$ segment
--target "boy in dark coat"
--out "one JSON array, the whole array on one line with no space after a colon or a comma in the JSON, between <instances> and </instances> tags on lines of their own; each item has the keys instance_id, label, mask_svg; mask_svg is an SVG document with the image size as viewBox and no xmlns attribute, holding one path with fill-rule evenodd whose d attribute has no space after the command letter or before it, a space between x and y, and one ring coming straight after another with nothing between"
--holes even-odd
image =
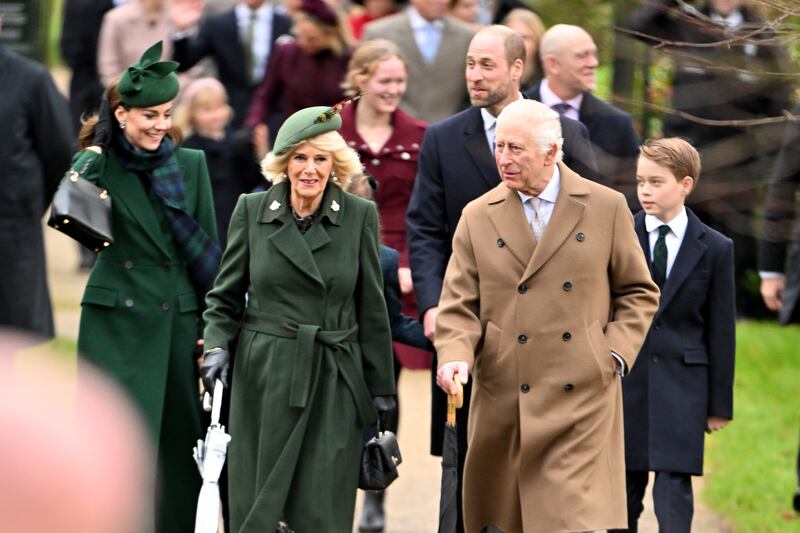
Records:
<instances>
[{"instance_id":1,"label":"boy in dark coat","mask_svg":"<svg viewBox=\"0 0 800 533\"><path fill-rule=\"evenodd\" d=\"M660 305L636 363L623 382L623 388L629 531L636 532L649 472L656 472L653 493L655 511L660 531L690 532L693 512L691 476L703 474L704 434L722 429L732 417L735 340L735 298L733 242L703 223L683 204L699 179L700 159L696 149L680 138L649 140L642 146L637 169L637 194L643 210L635 215L635 228L655 281L661 289Z\"/></svg>"}]
</instances>

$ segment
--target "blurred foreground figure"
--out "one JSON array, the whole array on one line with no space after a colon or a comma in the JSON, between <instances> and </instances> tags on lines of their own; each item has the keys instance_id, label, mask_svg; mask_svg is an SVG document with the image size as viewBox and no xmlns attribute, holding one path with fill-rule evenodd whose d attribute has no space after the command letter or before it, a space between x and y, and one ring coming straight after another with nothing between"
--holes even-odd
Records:
<instances>
[{"instance_id":1,"label":"blurred foreground figure","mask_svg":"<svg viewBox=\"0 0 800 533\"><path fill-rule=\"evenodd\" d=\"M127 401L111 383L88 365L80 364L77 369L60 359L27 353L22 357L14 357L15 353L35 343L31 338L8 330L0 330L0 426L4 429L0 447L0 530L18 533L137 533L145 530L143 521L153 514L149 509L152 499L152 455L141 423Z\"/></svg>"}]
</instances>

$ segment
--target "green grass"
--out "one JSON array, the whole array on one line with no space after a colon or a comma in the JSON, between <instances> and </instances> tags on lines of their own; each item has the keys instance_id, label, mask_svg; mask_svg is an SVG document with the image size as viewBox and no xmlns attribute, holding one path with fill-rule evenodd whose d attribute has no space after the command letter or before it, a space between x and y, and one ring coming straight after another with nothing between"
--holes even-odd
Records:
<instances>
[{"instance_id":1,"label":"green grass","mask_svg":"<svg viewBox=\"0 0 800 533\"><path fill-rule=\"evenodd\" d=\"M702 498L713 509L735 525L737 532L800 532L800 520L791 510L791 496L796 486L795 465L800 427L800 326L782 328L773 323L747 322L738 324L734 419L728 427L707 439L706 465L709 472Z\"/></svg>"}]
</instances>

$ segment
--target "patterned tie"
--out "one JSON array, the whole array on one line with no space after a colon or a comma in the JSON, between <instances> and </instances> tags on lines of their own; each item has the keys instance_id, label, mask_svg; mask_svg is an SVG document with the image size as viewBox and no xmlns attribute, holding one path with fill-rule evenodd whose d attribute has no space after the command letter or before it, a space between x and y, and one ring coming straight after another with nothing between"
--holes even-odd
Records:
<instances>
[{"instance_id":1,"label":"patterned tie","mask_svg":"<svg viewBox=\"0 0 800 533\"><path fill-rule=\"evenodd\" d=\"M566 114L572 107L569 103L563 102L561 102L554 105L550 107L557 112L558 112L558 114L562 116Z\"/></svg>"},{"instance_id":2,"label":"patterned tie","mask_svg":"<svg viewBox=\"0 0 800 533\"><path fill-rule=\"evenodd\" d=\"M544 229L544 224L539 212L539 209L541 205L541 200L537 197L533 197L529 199L531 205L533 209L533 215L531 219L531 226L536 240L538 243L541 239Z\"/></svg>"},{"instance_id":3,"label":"patterned tie","mask_svg":"<svg viewBox=\"0 0 800 533\"><path fill-rule=\"evenodd\" d=\"M658 228L659 236L655 244L653 252L653 274L654 280L661 289L666 280L667 260L667 250L665 238L670 231L670 227L667 225L662 225Z\"/></svg>"},{"instance_id":4,"label":"patterned tie","mask_svg":"<svg viewBox=\"0 0 800 533\"><path fill-rule=\"evenodd\" d=\"M496 120L490 127L487 131L488 134L489 144L491 151L492 156L494 159L495 151L495 138Z\"/></svg>"},{"instance_id":5,"label":"patterned tie","mask_svg":"<svg viewBox=\"0 0 800 533\"><path fill-rule=\"evenodd\" d=\"M259 81L256 76L256 60L253 46L254 42L255 28L257 20L257 14L255 10L251 10L250 16L245 36L244 45L244 51L245 67L248 80L252 83L258 83Z\"/></svg>"}]
</instances>

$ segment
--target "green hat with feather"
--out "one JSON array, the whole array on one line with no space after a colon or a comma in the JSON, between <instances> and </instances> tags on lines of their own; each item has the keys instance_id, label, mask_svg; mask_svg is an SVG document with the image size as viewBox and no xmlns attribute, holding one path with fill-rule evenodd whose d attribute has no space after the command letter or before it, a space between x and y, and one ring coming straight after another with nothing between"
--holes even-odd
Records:
<instances>
[{"instance_id":1,"label":"green hat with feather","mask_svg":"<svg viewBox=\"0 0 800 533\"><path fill-rule=\"evenodd\" d=\"M123 73L119 81L117 88L123 104L127 107L146 107L163 104L177 97L180 87L178 78L175 72L180 64L173 61L161 61L163 44L160 40L144 52L139 61L129 66Z\"/></svg>"},{"instance_id":2,"label":"green hat with feather","mask_svg":"<svg viewBox=\"0 0 800 533\"><path fill-rule=\"evenodd\" d=\"M301 142L315 136L332 131L337 131L342 127L341 110L346 106L360 98L361 94L340 101L332 106L317 106L301 109L288 117L279 130L272 150L274 155L282 155Z\"/></svg>"}]
</instances>

